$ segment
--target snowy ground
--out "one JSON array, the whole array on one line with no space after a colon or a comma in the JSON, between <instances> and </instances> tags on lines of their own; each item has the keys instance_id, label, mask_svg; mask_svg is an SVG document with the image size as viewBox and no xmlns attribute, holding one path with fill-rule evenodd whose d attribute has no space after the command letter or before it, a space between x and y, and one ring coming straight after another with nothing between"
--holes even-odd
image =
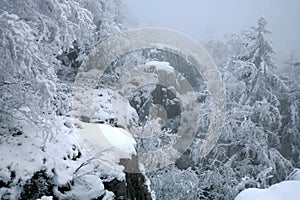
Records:
<instances>
[{"instance_id":1,"label":"snowy ground","mask_svg":"<svg viewBox=\"0 0 300 200\"><path fill-rule=\"evenodd\" d=\"M99 129L93 130L87 129L88 125L86 124L77 129L81 134L85 134L96 144L98 149L103 149L109 146L110 157L106 157L105 151L102 158L110 160L110 165L100 162L91 152L87 151L79 136L74 128L70 119L62 117L55 122L57 130L48 135L42 136L38 134L35 130L23 123L23 128L22 132L6 137L0 137L0 181L8 187L0 187L0 199L17 199L21 194L23 190L22 186L38 171L43 171L53 182L54 186L53 191L56 196L62 199L90 199L99 197L101 195L107 199L112 199L114 194L104 188L103 181L108 181L116 179L121 181L125 179L124 167L118 164L120 158L130 158L132 154L136 154L135 149L135 142L133 138L130 134L118 128L114 128L108 125L96 125ZM62 193L59 189L60 186L66 186L70 187L68 191ZM99 137L106 138L107 143L103 144L99 141ZM94 133L98 137L91 137ZM43 199L52 199L44 197Z\"/></svg>"},{"instance_id":2,"label":"snowy ground","mask_svg":"<svg viewBox=\"0 0 300 200\"><path fill-rule=\"evenodd\" d=\"M266 189L264 189L250 188L243 191L234 199L237 200L299 200L300 198L300 170L298 170L294 175L290 177L290 180L284 181L273 185Z\"/></svg>"}]
</instances>

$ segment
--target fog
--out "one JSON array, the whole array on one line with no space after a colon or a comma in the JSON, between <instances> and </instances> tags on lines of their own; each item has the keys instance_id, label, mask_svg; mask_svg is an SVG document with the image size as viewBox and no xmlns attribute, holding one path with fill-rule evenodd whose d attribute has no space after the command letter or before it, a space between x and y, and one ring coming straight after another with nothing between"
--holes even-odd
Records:
<instances>
[{"instance_id":1,"label":"fog","mask_svg":"<svg viewBox=\"0 0 300 200\"><path fill-rule=\"evenodd\" d=\"M126 12L131 28L147 26L155 26L169 28L179 31L193 38L203 44L206 40L213 39L222 40L227 33L239 33L244 30L248 30L250 26L255 26L259 17L264 16L268 22L267 28L273 33L269 37L273 42L273 46L276 53L276 58L279 63L286 61L292 55L300 60L300 0L248 0L246 1L234 0L147 0L123 0Z\"/></svg>"}]
</instances>

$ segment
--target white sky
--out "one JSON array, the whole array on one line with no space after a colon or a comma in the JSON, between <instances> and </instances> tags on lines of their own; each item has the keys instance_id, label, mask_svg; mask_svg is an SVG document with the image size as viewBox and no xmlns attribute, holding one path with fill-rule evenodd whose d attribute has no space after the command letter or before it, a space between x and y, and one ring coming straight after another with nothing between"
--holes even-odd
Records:
<instances>
[{"instance_id":1,"label":"white sky","mask_svg":"<svg viewBox=\"0 0 300 200\"><path fill-rule=\"evenodd\" d=\"M268 22L268 28L273 34L269 36L273 43L274 48L277 53L277 59L280 61L286 60L293 53L300 60L300 0L122 0L133 27L150 26L156 26L174 29L188 35L201 43L209 39L222 39L226 33L239 33L244 30L248 30L250 26L255 26L259 17L264 16Z\"/></svg>"}]
</instances>

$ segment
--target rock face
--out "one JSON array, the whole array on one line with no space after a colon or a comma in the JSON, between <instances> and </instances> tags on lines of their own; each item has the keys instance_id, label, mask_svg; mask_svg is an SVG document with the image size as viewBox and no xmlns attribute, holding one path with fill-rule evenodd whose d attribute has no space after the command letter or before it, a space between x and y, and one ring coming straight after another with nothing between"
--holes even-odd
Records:
<instances>
[{"instance_id":1,"label":"rock face","mask_svg":"<svg viewBox=\"0 0 300 200\"><path fill-rule=\"evenodd\" d=\"M121 159L120 164L124 166L125 168L127 187L127 194L129 199L144 200L152 200L151 195L149 190L146 184L146 180L142 173L140 173L140 171L138 167L138 157L134 155L133 154L132 159Z\"/></svg>"},{"instance_id":2,"label":"rock face","mask_svg":"<svg viewBox=\"0 0 300 200\"><path fill-rule=\"evenodd\" d=\"M119 181L115 179L109 182L104 182L105 189L112 191L115 195L115 199L137 200L150 200L152 199L150 191L149 192L148 187L146 184L146 180L142 173L138 173L140 172L138 166L138 157L133 155L131 159L121 159L119 163L125 167L126 181Z\"/></svg>"},{"instance_id":3,"label":"rock face","mask_svg":"<svg viewBox=\"0 0 300 200\"><path fill-rule=\"evenodd\" d=\"M159 117L164 118L165 122L164 123L164 129L171 129L175 134L177 131L177 127L179 126L181 109L180 106L180 100L177 99L175 94L169 89L163 86L159 85L155 85L148 98L139 98L146 96L141 91L133 96L130 100L130 105L136 110L139 117L139 122L144 125L149 117L149 116L154 115L153 109L150 109L156 105L160 105L163 109L165 112L163 117L159 115L153 117Z\"/></svg>"}]
</instances>

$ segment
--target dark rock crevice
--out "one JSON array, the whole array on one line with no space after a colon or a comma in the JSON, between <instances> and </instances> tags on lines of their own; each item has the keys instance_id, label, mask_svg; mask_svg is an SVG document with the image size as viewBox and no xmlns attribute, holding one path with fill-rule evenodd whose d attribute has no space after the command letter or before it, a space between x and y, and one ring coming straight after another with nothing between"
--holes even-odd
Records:
<instances>
[{"instance_id":1,"label":"dark rock crevice","mask_svg":"<svg viewBox=\"0 0 300 200\"><path fill-rule=\"evenodd\" d=\"M32 178L27 181L23 187L23 190L19 199L26 200L36 199L40 198L45 195L46 196L53 196L53 200L57 199L53 193L54 182L52 178L48 176L47 175L45 171L39 171L35 173Z\"/></svg>"}]
</instances>

